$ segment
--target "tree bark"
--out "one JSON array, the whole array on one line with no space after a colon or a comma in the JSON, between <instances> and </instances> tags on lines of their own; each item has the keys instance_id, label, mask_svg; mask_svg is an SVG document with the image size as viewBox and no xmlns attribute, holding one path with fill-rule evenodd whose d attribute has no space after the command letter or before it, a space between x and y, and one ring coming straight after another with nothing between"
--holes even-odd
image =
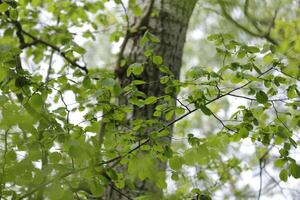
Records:
<instances>
[{"instance_id":1,"label":"tree bark","mask_svg":"<svg viewBox=\"0 0 300 200\"><path fill-rule=\"evenodd\" d=\"M122 59L126 59L128 65L134 63L147 63L142 74L139 78L150 84L145 84L138 89L143 92L148 96L160 96L164 95L164 88L159 81L163 75L156 66L147 60L144 54L145 48L138 45L141 38L143 37L145 30L147 30L152 34L159 38L160 42L153 47L153 54L161 56L163 59L163 65L167 66L174 75L174 79L179 79L180 71L182 63L183 47L184 47L189 20L196 4L197 0L154 0L144 1L140 1L145 10L142 23L137 20L140 25L141 30L138 30L136 34L126 37L120 52L119 65ZM148 192L157 193L162 193L162 191L157 188L152 184L148 183L141 184L136 184L138 194L127 190L121 191L133 198ZM132 119L152 119L155 105L150 105L139 109L134 108ZM131 80L126 75L127 68L118 66L116 70L116 74L120 81L122 86L126 86ZM111 188L106 193L104 199L128 199ZM147 9L156 10L159 14L153 17L149 14ZM166 168L166 163L162 163L163 168ZM175 97L177 93L173 92L172 96ZM166 141L170 144L172 141Z\"/></svg>"}]
</instances>

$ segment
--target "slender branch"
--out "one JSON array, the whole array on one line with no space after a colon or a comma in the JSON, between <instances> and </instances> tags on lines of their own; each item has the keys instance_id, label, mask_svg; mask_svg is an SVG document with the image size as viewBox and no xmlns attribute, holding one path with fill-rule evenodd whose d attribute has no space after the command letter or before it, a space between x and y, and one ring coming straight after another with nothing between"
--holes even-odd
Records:
<instances>
[{"instance_id":1,"label":"slender branch","mask_svg":"<svg viewBox=\"0 0 300 200\"><path fill-rule=\"evenodd\" d=\"M275 112L276 116L276 117L285 128L292 134L292 131L290 130L286 124L286 122L285 124L279 116L278 113L279 113L274 103L275 102L272 102L272 106Z\"/></svg>"},{"instance_id":2,"label":"slender branch","mask_svg":"<svg viewBox=\"0 0 300 200\"><path fill-rule=\"evenodd\" d=\"M130 28L128 26L128 30L127 28L126 33L118 55L117 63L117 67L116 71L118 75L118 68L122 67L121 66L121 64L125 50L125 49L130 38L134 36L139 30L142 26L145 26L148 22L150 15L154 5L155 0L150 0L149 6L148 7L145 11L144 14L136 24Z\"/></svg>"},{"instance_id":3,"label":"slender branch","mask_svg":"<svg viewBox=\"0 0 300 200\"><path fill-rule=\"evenodd\" d=\"M256 22L256 20L254 20L252 16L251 17L248 10L249 6L249 0L246 0L244 6L244 13L245 15L251 23L255 28L255 29L261 33L263 32L261 28L260 28Z\"/></svg>"},{"instance_id":4,"label":"slender branch","mask_svg":"<svg viewBox=\"0 0 300 200\"><path fill-rule=\"evenodd\" d=\"M272 179L275 184L280 190L282 194L285 198L286 199L288 199L285 194L284 192L284 188L281 187L280 182L275 179L267 170L268 169L264 168L265 173Z\"/></svg>"},{"instance_id":5,"label":"slender branch","mask_svg":"<svg viewBox=\"0 0 300 200\"><path fill-rule=\"evenodd\" d=\"M259 188L257 200L260 200L262 192L262 184L263 186L262 180L263 170L265 167L266 157L273 148L274 148L275 144L272 144L267 150L259 159L259 168L260 170L259 175L260 179Z\"/></svg>"},{"instance_id":6,"label":"slender branch","mask_svg":"<svg viewBox=\"0 0 300 200\"><path fill-rule=\"evenodd\" d=\"M19 200L24 199L30 196L36 192L50 184L51 184L56 181L63 179L73 174L78 173L85 170L89 168L90 167L84 167L82 168L78 168L80 169L70 171L62 174L41 184L37 187L24 194L17 198L15 199Z\"/></svg>"},{"instance_id":7,"label":"slender branch","mask_svg":"<svg viewBox=\"0 0 300 200\"><path fill-rule=\"evenodd\" d=\"M262 191L262 174L264 166L263 165L263 161L264 163L263 159L259 159L259 168L260 170L259 175L260 179L259 186L258 196L257 199L260 200L261 195Z\"/></svg>"},{"instance_id":8,"label":"slender branch","mask_svg":"<svg viewBox=\"0 0 300 200\"><path fill-rule=\"evenodd\" d=\"M274 69L277 71L288 77L289 77L298 81L300 81L299 77L295 77L281 70L277 69Z\"/></svg>"},{"instance_id":9,"label":"slender branch","mask_svg":"<svg viewBox=\"0 0 300 200\"><path fill-rule=\"evenodd\" d=\"M32 46L32 45L41 44L51 48L54 52L55 51L69 63L73 66L78 68L88 74L88 68L87 70L86 66L82 66L80 65L75 61L66 56L66 53L63 51L58 47L46 41L36 37L23 29L21 23L18 21L10 19L10 21L9 22L13 24L16 28L17 30L17 36L19 40L20 46L19 44L20 49L23 49ZM25 41L24 34L33 40L34 41L30 43L26 43Z\"/></svg>"},{"instance_id":10,"label":"slender branch","mask_svg":"<svg viewBox=\"0 0 300 200\"><path fill-rule=\"evenodd\" d=\"M274 39L269 36L269 34L261 33L257 33L253 31L248 28L247 28L234 19L233 18L230 14L226 11L225 4L222 0L219 0L219 3L223 14L225 18L226 18L236 26L241 29L245 32L255 37L263 38L275 45L279 44Z\"/></svg>"},{"instance_id":11,"label":"slender branch","mask_svg":"<svg viewBox=\"0 0 300 200\"><path fill-rule=\"evenodd\" d=\"M45 80L45 82L48 82L50 74L51 74L52 66L53 59L54 53L55 52L52 48L51 52L49 62L48 68ZM56 26L58 26L60 22L60 16L58 16L56 24Z\"/></svg>"},{"instance_id":12,"label":"slender branch","mask_svg":"<svg viewBox=\"0 0 300 200\"><path fill-rule=\"evenodd\" d=\"M67 132L69 136L70 134L70 126L69 128L70 122L69 124L70 112L71 112L68 107L64 99L63 94L61 91L54 88L52 89L54 89L60 94L61 100L64 105L65 109L67 113L66 120ZM71 158L71 162L73 170L75 167L74 160L75 159Z\"/></svg>"},{"instance_id":13,"label":"slender branch","mask_svg":"<svg viewBox=\"0 0 300 200\"><path fill-rule=\"evenodd\" d=\"M220 119L215 113L211 112L211 113L215 119L221 123L223 127L233 132L237 133L238 132L234 130L226 125L223 121L223 120Z\"/></svg>"},{"instance_id":14,"label":"slender branch","mask_svg":"<svg viewBox=\"0 0 300 200\"><path fill-rule=\"evenodd\" d=\"M245 96L233 94L229 94L228 96L233 96L234 97L246 99L252 101L258 101L254 98L253 98ZM290 100L287 98L284 98L280 99L271 99L267 101L272 102L280 101L282 102L283 101Z\"/></svg>"},{"instance_id":15,"label":"slender branch","mask_svg":"<svg viewBox=\"0 0 300 200\"><path fill-rule=\"evenodd\" d=\"M177 98L175 98L180 104L181 105L186 108L189 112L191 111L188 106L184 104Z\"/></svg>"},{"instance_id":16,"label":"slender branch","mask_svg":"<svg viewBox=\"0 0 300 200\"><path fill-rule=\"evenodd\" d=\"M125 16L127 24L127 30L129 30L130 26L130 24L128 12L125 5L124 6L124 2L121 0L120 1L120 3L124 11Z\"/></svg>"},{"instance_id":17,"label":"slender branch","mask_svg":"<svg viewBox=\"0 0 300 200\"><path fill-rule=\"evenodd\" d=\"M53 57L54 55L54 50L52 50L50 56L48 68L45 80L45 82L48 82L49 80L50 75L52 68Z\"/></svg>"}]
</instances>

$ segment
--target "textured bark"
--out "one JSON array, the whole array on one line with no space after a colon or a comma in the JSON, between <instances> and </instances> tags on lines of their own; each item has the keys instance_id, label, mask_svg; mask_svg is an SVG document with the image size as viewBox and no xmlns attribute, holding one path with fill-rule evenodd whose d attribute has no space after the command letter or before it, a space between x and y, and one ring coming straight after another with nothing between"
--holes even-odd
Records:
<instances>
[{"instance_id":1,"label":"textured bark","mask_svg":"<svg viewBox=\"0 0 300 200\"><path fill-rule=\"evenodd\" d=\"M150 17L150 14L145 20L143 26L146 26L149 31L160 39L160 43L154 46L154 54L162 57L164 61L164 65L169 67L176 79L179 79L181 64L182 66L182 56L189 20L197 0L156 0L153 5L152 9L156 9L159 14L155 17ZM164 94L164 88L159 82L160 77L163 76L157 67L156 67L151 64L147 64L143 73L140 78L150 84L143 85L139 90L143 92L148 96L160 96ZM141 31L129 38L120 59L125 58L129 60L129 64L134 63L142 63L147 62L144 52L145 49L141 47L138 43L145 31ZM147 192L157 193L161 193L163 192L151 184L143 182L144 183L136 183L138 194L131 191L122 191L131 197L135 197ZM150 119L153 115L155 105L147 106L142 109L134 109L133 119ZM123 86L127 85L130 81L126 76L126 67L116 69L116 73ZM112 189L107 192L105 199L127 199ZM151 1L142 0L141 2L146 10L151 2ZM164 162L161 167L165 168L166 164Z\"/></svg>"}]
</instances>

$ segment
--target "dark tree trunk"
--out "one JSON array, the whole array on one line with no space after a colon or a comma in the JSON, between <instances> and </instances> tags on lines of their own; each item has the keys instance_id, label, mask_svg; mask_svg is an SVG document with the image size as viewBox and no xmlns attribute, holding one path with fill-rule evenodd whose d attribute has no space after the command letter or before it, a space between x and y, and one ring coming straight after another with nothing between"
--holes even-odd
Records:
<instances>
[{"instance_id":1,"label":"dark tree trunk","mask_svg":"<svg viewBox=\"0 0 300 200\"><path fill-rule=\"evenodd\" d=\"M147 30L154 35L159 38L160 42L154 46L154 55L160 55L163 59L163 64L168 67L174 75L175 79L179 79L182 62L183 47L184 47L189 20L197 0L165 0L147 1L143 0L141 2L145 9L145 15L140 28L142 29L135 34L127 38L127 40L124 44L119 61L123 59L128 60L128 64L135 63L147 63L144 71L140 78L146 82L152 84L144 84L139 90L143 92L148 96L160 96L164 94L164 89L159 80L163 75L158 68L148 62L144 54L145 48L138 45L140 40L144 34L143 27L146 27ZM135 108L132 118L149 119L153 117L154 108L155 104L150 106L146 106L141 109ZM138 195L142 195L147 192L163 193L151 183L142 183L137 186ZM127 85L130 81L126 75L126 67L118 67L115 72L123 86ZM125 199L118 193L111 189L107 191L105 199ZM158 11L158 15L154 17L147 13L149 8ZM128 196L135 197L137 194L124 190ZM163 167L165 168L166 164L164 162ZM175 93L171 94L175 97Z\"/></svg>"}]
</instances>

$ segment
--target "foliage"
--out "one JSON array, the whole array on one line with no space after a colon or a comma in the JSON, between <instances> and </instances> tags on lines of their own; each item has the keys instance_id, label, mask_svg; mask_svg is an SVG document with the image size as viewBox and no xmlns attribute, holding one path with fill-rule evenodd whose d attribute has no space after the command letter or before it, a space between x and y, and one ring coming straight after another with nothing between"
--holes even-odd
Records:
<instances>
[{"instance_id":1,"label":"foliage","mask_svg":"<svg viewBox=\"0 0 300 200\"><path fill-rule=\"evenodd\" d=\"M299 144L300 113L299 67L299 35L297 31L299 24L299 18L286 21L282 19L275 20L275 24L263 45L254 45L239 41L229 34L223 33L212 34L206 40L215 46L217 60L222 61L214 67L204 66L196 66L186 71L184 80L176 80L161 56L152 54L152 44L161 42L150 31L146 31L139 45L146 46L145 57L158 68L163 75L157 79L165 90L163 96L148 96L139 90L140 86L148 83L140 79L146 63L131 63L126 72L131 81L124 87L115 76L113 69L86 66L84 56L88 50L75 42L77 35L93 42L99 29L108 29L112 24L118 24L108 32L111 43L117 42L125 35L123 28L127 26L128 15L139 17L143 11L135 1L129 1L128 11L120 17L108 8L106 0L98 1L2 0L0 4L1 37L0 42L0 102L1 158L0 195L6 199L88 199L101 197L108 186L118 191L127 188L135 191L135 182L147 180L161 189L167 189L168 175L177 184L175 193L167 194L163 198L178 199L209 199L229 184L236 184L242 172L248 169L243 160L233 153L234 145L249 140L257 146L254 165L260 166L260 174L267 162L272 162L278 170L278 177L285 182L292 178L300 179L300 166L292 152ZM226 110L225 102L232 97L245 100L250 103L238 107L228 119L221 119L220 114L222 110ZM141 110L148 105L155 105L155 111L152 119L130 119L133 110L137 108ZM204 134L193 133L196 121L206 119L216 121L212 130ZM245 189L232 190L232 195L238 197L248 196L242 193ZM202 119L194 118L192 122L184 120L197 112ZM168 162L168 173L159 167L160 162ZM174 139L174 146L166 142L179 134L181 138L179 142ZM181 97L174 97L174 92L184 91L185 95ZM195 177L189 177L190 168L196 169ZM115 0L116 7L124 8L123 2ZM178 122L176 133L172 135L172 126ZM155 198L148 194L137 199ZM223 1L219 10L227 11ZM126 97L129 103L123 103L120 97ZM192 185L193 180L198 183L196 187Z\"/></svg>"}]
</instances>

